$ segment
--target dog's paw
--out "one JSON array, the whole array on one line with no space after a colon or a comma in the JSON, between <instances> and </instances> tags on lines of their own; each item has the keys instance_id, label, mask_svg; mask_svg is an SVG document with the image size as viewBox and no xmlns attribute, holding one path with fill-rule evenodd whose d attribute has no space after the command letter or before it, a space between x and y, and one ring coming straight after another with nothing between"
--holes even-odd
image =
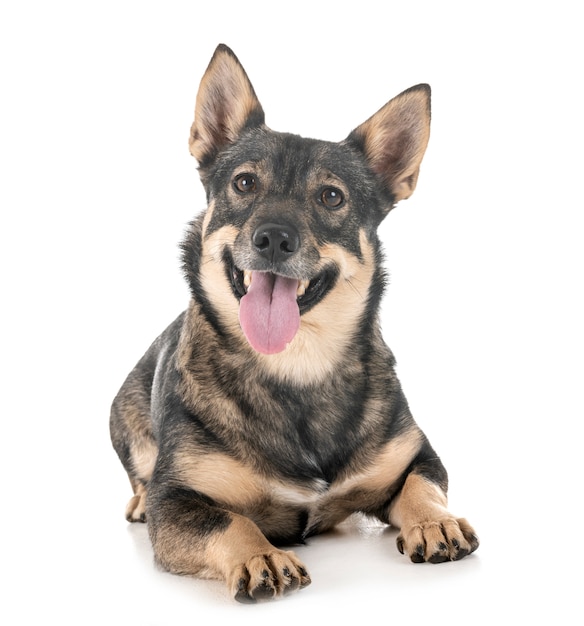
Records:
<instances>
[{"instance_id":1,"label":"dog's paw","mask_svg":"<svg viewBox=\"0 0 584 626\"><path fill-rule=\"evenodd\" d=\"M126 508L125 514L127 522L139 522L146 523L146 489L141 485L139 485L134 496L130 500Z\"/></svg>"},{"instance_id":2,"label":"dog's paw","mask_svg":"<svg viewBox=\"0 0 584 626\"><path fill-rule=\"evenodd\" d=\"M130 500L126 508L125 515L127 522L139 522L146 523L146 516L144 502L139 495L134 495Z\"/></svg>"},{"instance_id":3,"label":"dog's paw","mask_svg":"<svg viewBox=\"0 0 584 626\"><path fill-rule=\"evenodd\" d=\"M289 551L274 550L268 554L255 556L235 569L230 578L230 587L236 600L243 603L254 603L258 601L273 599L301 589L307 586L312 582L306 569L293 553Z\"/></svg>"},{"instance_id":4,"label":"dog's paw","mask_svg":"<svg viewBox=\"0 0 584 626\"><path fill-rule=\"evenodd\" d=\"M425 562L437 563L459 560L476 550L479 545L479 539L471 526L465 519L448 518L414 525L407 528L402 528L397 540L397 546L400 553L408 555L412 562L418 563Z\"/></svg>"}]
</instances>

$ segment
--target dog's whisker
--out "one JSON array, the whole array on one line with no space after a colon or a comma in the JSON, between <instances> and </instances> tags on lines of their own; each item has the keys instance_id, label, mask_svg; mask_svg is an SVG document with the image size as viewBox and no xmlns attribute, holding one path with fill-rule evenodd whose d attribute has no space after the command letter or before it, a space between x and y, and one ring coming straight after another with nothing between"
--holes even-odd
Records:
<instances>
[{"instance_id":1,"label":"dog's whisker","mask_svg":"<svg viewBox=\"0 0 584 626\"><path fill-rule=\"evenodd\" d=\"M348 279L346 282L351 288L359 297L362 301L366 298L366 294L363 293L363 289L359 288L354 284L359 280L357 279L351 278L353 279ZM363 282L363 287L367 287L368 286L364 283Z\"/></svg>"}]
</instances>

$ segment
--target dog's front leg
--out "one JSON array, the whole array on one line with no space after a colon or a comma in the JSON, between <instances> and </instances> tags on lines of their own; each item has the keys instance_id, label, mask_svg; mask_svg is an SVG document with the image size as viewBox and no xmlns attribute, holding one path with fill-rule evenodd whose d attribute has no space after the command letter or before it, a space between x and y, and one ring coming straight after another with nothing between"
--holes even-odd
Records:
<instances>
[{"instance_id":1,"label":"dog's front leg","mask_svg":"<svg viewBox=\"0 0 584 626\"><path fill-rule=\"evenodd\" d=\"M408 475L402 489L390 506L389 517L391 524L401 529L396 541L399 551L408 555L412 561L417 563L427 561L435 563L461 559L478 548L479 541L473 529L465 519L457 518L448 511L446 492L429 477L427 462L423 470L414 471ZM436 469L444 471L440 462L436 458L434 462L440 466Z\"/></svg>"},{"instance_id":2,"label":"dog's front leg","mask_svg":"<svg viewBox=\"0 0 584 626\"><path fill-rule=\"evenodd\" d=\"M147 503L147 520L156 560L161 567L173 573L220 579L224 580L235 599L247 603L274 598L305 587L310 584L310 578L306 569L293 552L280 550L269 542L254 522L243 516L227 511L208 502L205 497L188 488L157 488L152 484Z\"/></svg>"}]
</instances>

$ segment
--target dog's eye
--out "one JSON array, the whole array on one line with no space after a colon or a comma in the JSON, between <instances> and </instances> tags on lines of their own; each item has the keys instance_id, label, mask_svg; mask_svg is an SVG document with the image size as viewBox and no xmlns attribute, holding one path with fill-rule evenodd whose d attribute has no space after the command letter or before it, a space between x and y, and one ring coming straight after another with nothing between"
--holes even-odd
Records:
<instances>
[{"instance_id":1,"label":"dog's eye","mask_svg":"<svg viewBox=\"0 0 584 626\"><path fill-rule=\"evenodd\" d=\"M328 208L333 210L341 208L343 205L345 200L342 192L334 187L329 187L324 189L321 193L320 197L320 201Z\"/></svg>"},{"instance_id":2,"label":"dog's eye","mask_svg":"<svg viewBox=\"0 0 584 626\"><path fill-rule=\"evenodd\" d=\"M254 176L250 174L244 173L236 176L234 180L233 184L236 190L241 193L247 193L256 190L256 180Z\"/></svg>"}]
</instances>

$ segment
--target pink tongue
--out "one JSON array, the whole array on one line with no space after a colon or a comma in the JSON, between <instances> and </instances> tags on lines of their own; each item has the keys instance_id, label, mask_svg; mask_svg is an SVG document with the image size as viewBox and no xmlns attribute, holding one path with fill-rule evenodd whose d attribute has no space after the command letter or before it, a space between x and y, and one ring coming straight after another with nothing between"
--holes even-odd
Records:
<instances>
[{"instance_id":1,"label":"pink tongue","mask_svg":"<svg viewBox=\"0 0 584 626\"><path fill-rule=\"evenodd\" d=\"M298 281L269 273L259 272L254 272L248 292L241 299L240 303L239 318L242 329L249 343L255 350L264 354L273 354L283 351L288 343L293 339L299 327L300 321L300 315L296 297Z\"/></svg>"}]
</instances>

